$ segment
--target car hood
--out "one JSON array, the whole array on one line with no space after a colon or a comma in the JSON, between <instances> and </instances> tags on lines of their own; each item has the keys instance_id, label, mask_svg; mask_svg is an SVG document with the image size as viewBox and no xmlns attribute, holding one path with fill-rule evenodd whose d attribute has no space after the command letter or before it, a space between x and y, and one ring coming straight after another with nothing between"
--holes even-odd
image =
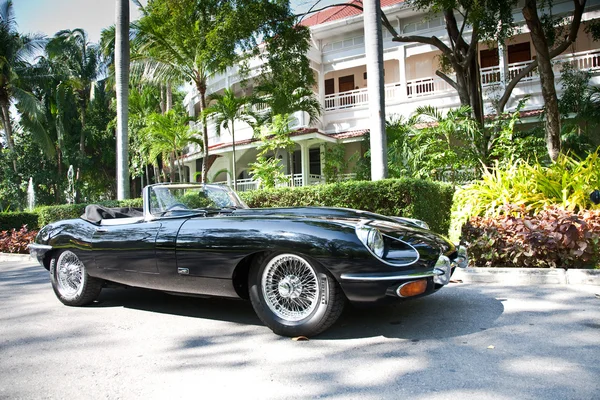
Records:
<instances>
[{"instance_id":1,"label":"car hood","mask_svg":"<svg viewBox=\"0 0 600 400\"><path fill-rule=\"evenodd\" d=\"M394 217L386 216L366 211L343 208L321 207L292 207L288 208L267 208L245 209L235 209L234 216L255 217L255 218L272 217L297 218L317 219L327 221L352 227L363 224L368 224L377 228L383 233L401 240L412 243L417 242L435 242L445 253L454 251L454 245L447 239L431 230L422 228L414 223Z\"/></svg>"}]
</instances>

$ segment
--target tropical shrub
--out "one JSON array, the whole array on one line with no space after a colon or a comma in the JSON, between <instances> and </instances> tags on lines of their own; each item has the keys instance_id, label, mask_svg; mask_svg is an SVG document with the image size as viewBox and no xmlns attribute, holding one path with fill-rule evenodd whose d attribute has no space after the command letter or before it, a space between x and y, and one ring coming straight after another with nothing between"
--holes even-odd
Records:
<instances>
[{"instance_id":1,"label":"tropical shrub","mask_svg":"<svg viewBox=\"0 0 600 400\"><path fill-rule=\"evenodd\" d=\"M443 234L447 234L450 221L450 212L454 190L450 185L446 184L407 178L376 181L349 181L329 184L291 188L278 188L266 190L258 190L239 193L245 202L251 207L274 207L317 206L340 207L364 210L391 216L402 216L416 218L427 222L433 231Z\"/></svg>"},{"instance_id":2,"label":"tropical shrub","mask_svg":"<svg viewBox=\"0 0 600 400\"><path fill-rule=\"evenodd\" d=\"M14 228L8 231L0 231L0 252L11 253L28 254L29 252L27 246L32 243L36 236L38 231L36 230L29 230L25 225L18 230L14 229Z\"/></svg>"},{"instance_id":3,"label":"tropical shrub","mask_svg":"<svg viewBox=\"0 0 600 400\"><path fill-rule=\"evenodd\" d=\"M455 202L457 217L464 221L473 216L490 216L503 214L505 204L522 205L527 210L535 213L548 206L555 205L570 211L575 211L585 209L600 209L600 206L593 204L589 197L593 190L600 188L600 164L599 151L591 154L585 159L581 160L565 155L560 155L556 162L547 167L537 163L531 165L519 159L502 167L497 163L491 168L483 167L482 179L457 190Z\"/></svg>"},{"instance_id":4,"label":"tropical shrub","mask_svg":"<svg viewBox=\"0 0 600 400\"><path fill-rule=\"evenodd\" d=\"M468 246L471 265L477 267L498 267L581 268L597 266L600 259L600 210L583 210L575 212L555 207L546 207L533 216L523 205L519 206L510 205L504 207L502 215L489 217L473 217L462 227L462 239Z\"/></svg>"}]
</instances>

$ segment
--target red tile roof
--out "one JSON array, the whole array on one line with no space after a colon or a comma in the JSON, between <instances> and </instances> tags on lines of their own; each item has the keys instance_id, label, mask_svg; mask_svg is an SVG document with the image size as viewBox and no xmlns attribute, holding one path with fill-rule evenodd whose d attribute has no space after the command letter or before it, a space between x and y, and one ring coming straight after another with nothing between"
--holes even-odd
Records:
<instances>
[{"instance_id":1,"label":"red tile roof","mask_svg":"<svg viewBox=\"0 0 600 400\"><path fill-rule=\"evenodd\" d=\"M346 139L350 138L361 137L365 135L370 130L366 129L361 129L363 130L348 131L334 134L330 135L332 137L336 139Z\"/></svg>"},{"instance_id":2,"label":"red tile roof","mask_svg":"<svg viewBox=\"0 0 600 400\"><path fill-rule=\"evenodd\" d=\"M301 21L301 25L308 26L308 27L317 25L332 21L344 19L353 16L362 14L361 10L355 7L346 5L340 5L327 8L323 10L305 18ZM404 2L404 0L381 0L381 7L383 8ZM353 4L362 7L362 0L352 0L346 4Z\"/></svg>"}]
</instances>

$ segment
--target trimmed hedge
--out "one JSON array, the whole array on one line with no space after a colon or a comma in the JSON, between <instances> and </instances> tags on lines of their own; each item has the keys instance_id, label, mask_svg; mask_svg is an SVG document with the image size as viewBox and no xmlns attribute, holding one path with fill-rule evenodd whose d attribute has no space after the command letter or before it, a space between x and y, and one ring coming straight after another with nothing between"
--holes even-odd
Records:
<instances>
[{"instance_id":1,"label":"trimmed hedge","mask_svg":"<svg viewBox=\"0 0 600 400\"><path fill-rule=\"evenodd\" d=\"M9 212L5 213L0 213L0 231L8 231L14 229L20 230L22 226L26 225L29 230L34 230L39 228L38 219L38 214L34 212Z\"/></svg>"},{"instance_id":2,"label":"trimmed hedge","mask_svg":"<svg viewBox=\"0 0 600 400\"><path fill-rule=\"evenodd\" d=\"M279 207L312 206L342 207L369 211L388 216L400 216L419 219L427 222L433 231L443 234L447 234L450 226L450 214L454 190L452 186L448 184L407 178L401 179L391 179L372 182L368 181L349 181L330 184L290 188L289 187L241 192L240 196L251 207Z\"/></svg>"},{"instance_id":3,"label":"trimmed hedge","mask_svg":"<svg viewBox=\"0 0 600 400\"><path fill-rule=\"evenodd\" d=\"M87 205L85 202L80 204L76 204L55 206L43 206L38 209L38 221L40 228L50 223L66 219L72 219L79 218L84 212ZM120 201L116 200L110 200L98 202L92 204L99 204L106 207L142 207L143 200L140 197L135 199L129 199Z\"/></svg>"}]
</instances>

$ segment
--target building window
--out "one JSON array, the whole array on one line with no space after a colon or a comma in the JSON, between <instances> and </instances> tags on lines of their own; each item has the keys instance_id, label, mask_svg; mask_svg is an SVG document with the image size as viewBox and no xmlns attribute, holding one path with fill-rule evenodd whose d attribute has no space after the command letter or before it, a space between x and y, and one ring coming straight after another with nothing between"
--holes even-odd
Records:
<instances>
[{"instance_id":1,"label":"building window","mask_svg":"<svg viewBox=\"0 0 600 400\"><path fill-rule=\"evenodd\" d=\"M316 148L312 149L309 149L309 162L310 166L309 169L309 173L312 175L321 175L321 157L320 148Z\"/></svg>"},{"instance_id":2,"label":"building window","mask_svg":"<svg viewBox=\"0 0 600 400\"><path fill-rule=\"evenodd\" d=\"M498 48L490 48L492 49L481 50L480 55L480 64L481 68L485 68L497 66L499 65L499 61Z\"/></svg>"},{"instance_id":3,"label":"building window","mask_svg":"<svg viewBox=\"0 0 600 400\"><path fill-rule=\"evenodd\" d=\"M531 56L530 42L521 43L517 44L509 45L507 49L508 55L508 63L510 64L514 63L530 61L532 59Z\"/></svg>"}]
</instances>

